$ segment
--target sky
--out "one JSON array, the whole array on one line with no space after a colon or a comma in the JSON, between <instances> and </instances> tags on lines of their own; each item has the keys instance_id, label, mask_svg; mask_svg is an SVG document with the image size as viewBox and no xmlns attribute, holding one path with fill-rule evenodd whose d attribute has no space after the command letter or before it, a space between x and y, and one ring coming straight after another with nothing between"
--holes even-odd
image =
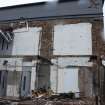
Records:
<instances>
[{"instance_id":1,"label":"sky","mask_svg":"<svg viewBox=\"0 0 105 105\"><path fill-rule=\"evenodd\" d=\"M39 2L43 0L0 0L0 7L8 6L13 5L24 4L28 3Z\"/></svg>"},{"instance_id":2,"label":"sky","mask_svg":"<svg viewBox=\"0 0 105 105\"><path fill-rule=\"evenodd\" d=\"M21 4L31 3L43 1L54 1L52 0L0 0L0 7L8 6Z\"/></svg>"}]
</instances>

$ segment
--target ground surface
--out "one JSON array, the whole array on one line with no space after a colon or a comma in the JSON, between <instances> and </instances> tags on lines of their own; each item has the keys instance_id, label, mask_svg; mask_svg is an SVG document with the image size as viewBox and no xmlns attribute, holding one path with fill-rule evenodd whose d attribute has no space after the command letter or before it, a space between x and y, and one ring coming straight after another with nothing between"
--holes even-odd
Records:
<instances>
[{"instance_id":1,"label":"ground surface","mask_svg":"<svg viewBox=\"0 0 105 105\"><path fill-rule=\"evenodd\" d=\"M70 100L68 99L64 100L66 99L58 100L52 100L54 101L43 99L36 99L32 100L28 101L29 100L21 102L17 105L95 105L92 101L86 100L79 100L81 99L75 100Z\"/></svg>"}]
</instances>

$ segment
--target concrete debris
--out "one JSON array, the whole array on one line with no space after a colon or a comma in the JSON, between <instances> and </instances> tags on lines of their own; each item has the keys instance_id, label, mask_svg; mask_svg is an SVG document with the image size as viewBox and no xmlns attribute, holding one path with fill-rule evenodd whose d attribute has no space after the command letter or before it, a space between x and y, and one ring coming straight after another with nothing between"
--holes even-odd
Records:
<instances>
[{"instance_id":1,"label":"concrete debris","mask_svg":"<svg viewBox=\"0 0 105 105\"><path fill-rule=\"evenodd\" d=\"M32 98L38 98L45 97L49 97L53 95L54 93L50 88L46 90L46 89L41 88L39 89L34 91L33 89L32 92Z\"/></svg>"}]
</instances>

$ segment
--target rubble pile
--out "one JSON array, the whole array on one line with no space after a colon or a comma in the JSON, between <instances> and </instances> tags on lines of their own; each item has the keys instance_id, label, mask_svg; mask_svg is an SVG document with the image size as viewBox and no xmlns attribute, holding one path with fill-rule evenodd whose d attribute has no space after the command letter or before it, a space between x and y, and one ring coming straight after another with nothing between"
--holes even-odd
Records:
<instances>
[{"instance_id":1,"label":"rubble pile","mask_svg":"<svg viewBox=\"0 0 105 105\"><path fill-rule=\"evenodd\" d=\"M18 99L12 100L14 99L9 100L9 98L5 99L1 99L0 101L0 105L95 105L94 100L87 98L89 99L85 98L80 98L82 97L76 98L74 93L70 92L71 93L65 93L55 94L52 90L48 89L50 90L40 89L36 91L32 91L32 97L23 97L22 99L16 100Z\"/></svg>"},{"instance_id":2,"label":"rubble pile","mask_svg":"<svg viewBox=\"0 0 105 105\"><path fill-rule=\"evenodd\" d=\"M32 99L30 100L24 101L19 103L18 105L95 105L94 101L89 99L83 98L75 98L74 92L73 94L72 92L68 93L55 94L50 90L51 91L39 90L41 91L37 90L39 91L32 92ZM48 94L49 93L51 94Z\"/></svg>"}]
</instances>

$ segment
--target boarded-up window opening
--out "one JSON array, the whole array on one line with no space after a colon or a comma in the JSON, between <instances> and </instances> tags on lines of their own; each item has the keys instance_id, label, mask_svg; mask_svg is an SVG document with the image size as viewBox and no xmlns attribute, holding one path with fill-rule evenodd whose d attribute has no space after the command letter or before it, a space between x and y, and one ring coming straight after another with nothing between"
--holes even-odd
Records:
<instances>
[{"instance_id":1,"label":"boarded-up window opening","mask_svg":"<svg viewBox=\"0 0 105 105\"><path fill-rule=\"evenodd\" d=\"M54 52L53 50L54 55L92 55L92 33L91 28L92 30L92 24L90 23L80 23L76 24L72 24L62 25L58 25L54 26ZM82 26L82 31L81 29Z\"/></svg>"},{"instance_id":2,"label":"boarded-up window opening","mask_svg":"<svg viewBox=\"0 0 105 105\"><path fill-rule=\"evenodd\" d=\"M12 55L16 56L19 55L37 55L38 53L38 44L41 28L33 27L35 28L29 28L29 31L26 31L26 28L22 28L20 29L14 30L15 35L14 36L14 41ZM26 42L31 42L29 43ZM27 50L28 49L30 50Z\"/></svg>"}]
</instances>

